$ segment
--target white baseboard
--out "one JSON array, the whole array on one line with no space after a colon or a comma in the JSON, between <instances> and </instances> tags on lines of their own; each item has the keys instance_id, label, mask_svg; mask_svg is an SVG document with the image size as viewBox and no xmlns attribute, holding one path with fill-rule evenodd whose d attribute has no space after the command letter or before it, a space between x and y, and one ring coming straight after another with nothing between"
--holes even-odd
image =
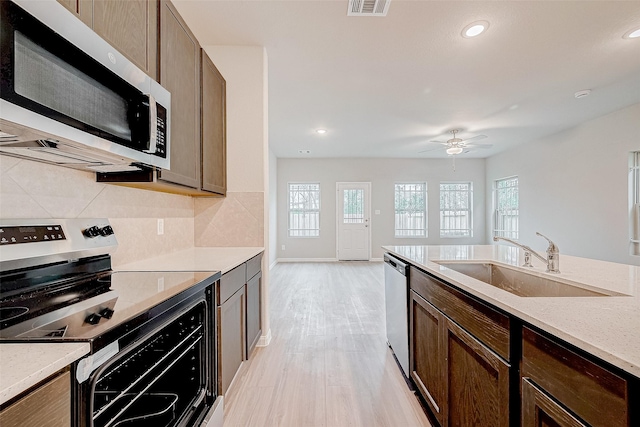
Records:
<instances>
[{"instance_id":1,"label":"white baseboard","mask_svg":"<svg viewBox=\"0 0 640 427\"><path fill-rule=\"evenodd\" d=\"M271 265L270 263L269 270L272 270L278 263L278 259L276 259Z\"/></svg>"},{"instance_id":2,"label":"white baseboard","mask_svg":"<svg viewBox=\"0 0 640 427\"><path fill-rule=\"evenodd\" d=\"M265 347L269 345L272 338L271 329L269 329L266 334L261 336L257 344L256 343L256 347Z\"/></svg>"},{"instance_id":3,"label":"white baseboard","mask_svg":"<svg viewBox=\"0 0 640 427\"><path fill-rule=\"evenodd\" d=\"M383 258L372 258L368 261L373 262L382 262L383 260Z\"/></svg>"}]
</instances>

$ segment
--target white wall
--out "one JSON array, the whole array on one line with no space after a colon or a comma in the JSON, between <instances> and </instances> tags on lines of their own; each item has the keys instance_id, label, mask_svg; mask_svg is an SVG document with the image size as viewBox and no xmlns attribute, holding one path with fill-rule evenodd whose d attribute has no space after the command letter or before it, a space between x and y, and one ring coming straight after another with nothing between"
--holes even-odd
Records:
<instances>
[{"instance_id":1,"label":"white wall","mask_svg":"<svg viewBox=\"0 0 640 427\"><path fill-rule=\"evenodd\" d=\"M631 264L640 265L640 257L629 255L628 161L630 152L640 150L640 103L584 123L572 129L513 149L487 159L486 168L487 230L490 235L492 215L492 185L494 180L514 175L519 176L520 224L520 242L542 251L546 249L545 240L534 235L537 230L554 240L564 254Z\"/></svg>"},{"instance_id":2,"label":"white wall","mask_svg":"<svg viewBox=\"0 0 640 427\"><path fill-rule=\"evenodd\" d=\"M412 244L482 244L486 242L484 197L485 191L485 159L457 159L455 172L449 159L389 159L369 158L297 159L279 158L277 182L277 230L277 259L336 259L336 182L372 182L371 205L372 258L382 259L382 245ZM439 181L472 181L474 188L474 234L472 238L444 239L439 238ZM428 219L429 237L417 239L399 239L394 237L394 183L399 182L412 182L426 181L428 189ZM288 182L320 182L321 193L320 238L290 238L287 233L288 217ZM284 243L286 250L280 249ZM375 210L381 210L377 216Z\"/></svg>"}]
</instances>

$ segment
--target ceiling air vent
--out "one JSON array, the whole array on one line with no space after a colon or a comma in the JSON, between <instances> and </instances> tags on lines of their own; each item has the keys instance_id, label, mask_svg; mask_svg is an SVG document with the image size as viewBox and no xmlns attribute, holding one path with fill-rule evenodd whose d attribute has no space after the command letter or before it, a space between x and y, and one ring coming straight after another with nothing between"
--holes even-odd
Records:
<instances>
[{"instance_id":1,"label":"ceiling air vent","mask_svg":"<svg viewBox=\"0 0 640 427\"><path fill-rule=\"evenodd\" d=\"M349 0L348 7L348 16L386 16L389 6L391 0Z\"/></svg>"}]
</instances>

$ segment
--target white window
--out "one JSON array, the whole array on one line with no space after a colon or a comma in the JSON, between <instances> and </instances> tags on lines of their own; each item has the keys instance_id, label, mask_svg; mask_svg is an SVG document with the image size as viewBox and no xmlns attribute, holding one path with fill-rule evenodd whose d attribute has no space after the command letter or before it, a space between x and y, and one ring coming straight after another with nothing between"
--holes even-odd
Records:
<instances>
[{"instance_id":1,"label":"white window","mask_svg":"<svg viewBox=\"0 0 640 427\"><path fill-rule=\"evenodd\" d=\"M289 183L289 214L288 233L289 237L319 237L320 198L320 183Z\"/></svg>"},{"instance_id":2,"label":"white window","mask_svg":"<svg viewBox=\"0 0 640 427\"><path fill-rule=\"evenodd\" d=\"M519 223L519 205L518 182L518 176L497 180L494 182L494 236L505 237L514 239L518 239Z\"/></svg>"},{"instance_id":3,"label":"white window","mask_svg":"<svg viewBox=\"0 0 640 427\"><path fill-rule=\"evenodd\" d=\"M395 186L395 237L427 237L427 187L426 183L397 183Z\"/></svg>"},{"instance_id":4,"label":"white window","mask_svg":"<svg viewBox=\"0 0 640 427\"><path fill-rule=\"evenodd\" d=\"M473 195L471 182L444 182L440 184L440 237L452 238L465 237L472 237L473 233L472 226L472 215Z\"/></svg>"},{"instance_id":5,"label":"white window","mask_svg":"<svg viewBox=\"0 0 640 427\"><path fill-rule=\"evenodd\" d=\"M630 216L630 232L631 254L634 255L640 255L640 151L630 153L630 170L629 200Z\"/></svg>"}]
</instances>

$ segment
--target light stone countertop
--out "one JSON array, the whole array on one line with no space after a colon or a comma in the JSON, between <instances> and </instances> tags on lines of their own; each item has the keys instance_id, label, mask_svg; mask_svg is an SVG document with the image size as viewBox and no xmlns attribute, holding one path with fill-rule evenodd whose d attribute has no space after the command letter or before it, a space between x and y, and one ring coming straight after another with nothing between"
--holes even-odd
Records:
<instances>
[{"instance_id":1,"label":"light stone countertop","mask_svg":"<svg viewBox=\"0 0 640 427\"><path fill-rule=\"evenodd\" d=\"M264 251L264 247L196 247L149 259L126 264L114 267L115 271L219 271L223 274L229 271Z\"/></svg>"},{"instance_id":2,"label":"light stone countertop","mask_svg":"<svg viewBox=\"0 0 640 427\"><path fill-rule=\"evenodd\" d=\"M512 315L590 353L635 376L640 378L640 267L564 255L560 255L560 274L545 273L546 265L537 259L533 259L534 268L519 267L523 264L523 252L516 247L504 245L453 245L449 246L383 246L384 250L434 275ZM567 297L520 297L440 265L437 261L489 261L507 265L532 274L566 282L587 289L603 289L621 295L611 296Z\"/></svg>"},{"instance_id":3,"label":"light stone countertop","mask_svg":"<svg viewBox=\"0 0 640 427\"><path fill-rule=\"evenodd\" d=\"M4 403L63 368L90 352L90 347L88 343L39 343L19 344L1 343L0 348L0 404Z\"/></svg>"}]
</instances>

